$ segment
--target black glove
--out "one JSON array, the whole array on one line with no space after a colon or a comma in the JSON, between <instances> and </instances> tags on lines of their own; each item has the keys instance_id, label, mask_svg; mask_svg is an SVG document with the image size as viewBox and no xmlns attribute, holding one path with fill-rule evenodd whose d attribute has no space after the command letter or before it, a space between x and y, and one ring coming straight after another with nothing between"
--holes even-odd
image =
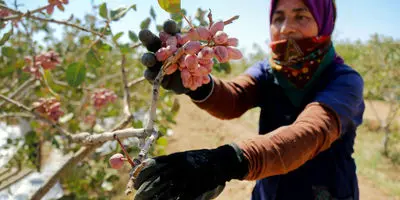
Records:
<instances>
[{"instance_id":1,"label":"black glove","mask_svg":"<svg viewBox=\"0 0 400 200\"><path fill-rule=\"evenodd\" d=\"M214 198L222 192L226 182L232 179L243 179L248 172L248 162L244 156L242 150L235 144L230 144L219 147L215 149L205 149L188 151L176 153L170 155L157 157L152 159L147 159L143 164L145 165L135 180L134 187L137 191L135 200L162 199L182 200L203 199L209 199Z\"/></svg>"},{"instance_id":2,"label":"black glove","mask_svg":"<svg viewBox=\"0 0 400 200\"><path fill-rule=\"evenodd\" d=\"M143 45L147 48L148 52L142 55L141 60L142 64L146 66L147 68L144 73L144 77L152 84L156 77L163 63L158 61L157 60L155 54L162 46L162 42L159 37L154 34L149 30L144 29L139 32L139 38ZM211 82L200 87L196 91L192 91L189 89L184 87L182 81L180 71L176 70L173 74L169 75L165 75L162 81L161 85L164 89L173 91L177 94L186 94L195 100L200 100L205 98L209 94L212 89L212 80ZM173 35L178 34L179 30L174 20L169 20L164 23L163 28L164 32Z\"/></svg>"},{"instance_id":3,"label":"black glove","mask_svg":"<svg viewBox=\"0 0 400 200\"><path fill-rule=\"evenodd\" d=\"M162 43L159 37L154 34L149 30L144 29L139 32L139 38L142 43L150 52L143 54L141 60L142 64L146 66L147 68L144 73L144 77L150 82L152 83L157 75L162 65L162 62L157 61L154 53L158 51L162 47ZM164 76L161 86L165 89L173 91L177 94L181 94L189 92L189 90L183 86L179 70L176 71L176 72L170 75ZM164 23L163 29L167 34L175 35L178 31L177 25L173 20L169 20Z\"/></svg>"}]
</instances>

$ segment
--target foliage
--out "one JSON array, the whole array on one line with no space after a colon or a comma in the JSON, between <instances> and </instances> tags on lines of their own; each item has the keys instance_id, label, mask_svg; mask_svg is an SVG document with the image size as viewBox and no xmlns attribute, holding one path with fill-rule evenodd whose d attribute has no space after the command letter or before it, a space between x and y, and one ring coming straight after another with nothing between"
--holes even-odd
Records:
<instances>
[{"instance_id":1,"label":"foliage","mask_svg":"<svg viewBox=\"0 0 400 200\"><path fill-rule=\"evenodd\" d=\"M382 100L393 103L399 103L400 99L400 41L392 38L374 34L366 43L356 42L354 43L344 42L336 44L336 49L349 65L353 67L363 76L365 83L365 97L368 99Z\"/></svg>"},{"instance_id":2,"label":"foliage","mask_svg":"<svg viewBox=\"0 0 400 200\"><path fill-rule=\"evenodd\" d=\"M43 117L48 117L60 126L72 133L88 132L93 133L99 133L108 130L124 118L123 110L124 104L124 85L121 70L123 64L128 82L141 78L145 67L141 64L139 58L145 50L139 45L137 34L133 31L128 32L131 42L121 42L117 40L122 36L123 32L116 33L110 28L110 24L116 23L129 12L136 11L136 5L132 5L113 9L108 8L106 3L92 6L98 10L96 14L88 14L82 19L73 18L57 24L61 26L66 25L63 31L61 41L54 37L54 32L49 25L52 13L56 5L59 10L63 4L69 1L49 1L49 6L43 7L48 13L39 12L30 14L44 20L38 20L30 17L17 19L16 23L4 23L0 20L0 26L6 33L0 35L1 50L0 59L0 93L26 106L32 111L38 111L37 104L51 98L52 104L40 108ZM113 188L113 183L119 179L115 171L108 166L108 154L112 152L122 152L116 142L110 142L111 151L97 152L70 169L71 173L61 179L68 193L75 198L95 199L108 198L119 188ZM24 139L26 148L21 148L7 167L18 165L34 168L41 168L38 158L43 152L37 146L43 143L51 144L51 149L58 149L66 154L77 151L82 146L70 143L58 129L33 117L27 117L31 130L25 137L9 141L9 146L16 146L19 140ZM140 128L144 126L144 114L150 106L149 102L151 98L151 85L145 82L140 82L129 87L131 98L129 104L130 110L135 117L130 127ZM170 92L161 89L157 110L157 128L162 134L166 134L170 126L175 123L174 118L178 110L176 105L177 101ZM20 107L0 99L1 115L7 116L0 119L10 124L18 124L17 114L25 111ZM52 51L60 58L59 62L51 61L51 68L45 67L45 58L38 56ZM127 140L123 143L128 146L127 151L132 154L138 154L137 141ZM165 138L161 137L153 153L160 154L164 153L162 146L166 145ZM152 21L156 23L156 13L150 9L151 18L144 17L142 24L147 27ZM51 111L57 105L57 111L63 111L61 116L50 117ZM101 99L104 91L112 91L111 99ZM45 35L42 41L33 41L34 37L41 34ZM13 17L12 12L3 12L0 17ZM86 30L77 29L76 26L82 27ZM5 10L0 6L0 12Z\"/></svg>"},{"instance_id":3,"label":"foliage","mask_svg":"<svg viewBox=\"0 0 400 200\"><path fill-rule=\"evenodd\" d=\"M339 42L336 46L338 53L345 59L346 63L355 68L360 73L364 80L364 92L367 105L374 111L378 121L379 121L379 130L384 133L383 150L383 154L389 157L392 157L399 152L395 144L398 140L398 133L391 128L392 125L397 126L396 121L400 107L400 41L392 38L374 34L366 43L358 42L353 43L347 42ZM389 111L387 116L381 117L379 113L380 111L376 109L374 105L370 100L378 100L385 101L389 106Z\"/></svg>"}]
</instances>

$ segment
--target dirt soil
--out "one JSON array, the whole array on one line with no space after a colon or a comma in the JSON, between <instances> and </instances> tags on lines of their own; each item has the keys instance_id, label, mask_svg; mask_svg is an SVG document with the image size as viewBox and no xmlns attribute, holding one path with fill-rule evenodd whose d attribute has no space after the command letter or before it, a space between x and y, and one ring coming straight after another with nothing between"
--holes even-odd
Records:
<instances>
[{"instance_id":1,"label":"dirt soil","mask_svg":"<svg viewBox=\"0 0 400 200\"><path fill-rule=\"evenodd\" d=\"M206 112L200 109L185 96L180 96L178 99L181 106L176 119L178 124L173 127L173 135L169 137L169 142L166 149L167 153L171 153L179 151L202 148L211 148L235 141L251 137L257 134L257 124L258 124L256 112L247 113L239 119L229 120L220 120L211 116ZM220 200L241 200L250 199L252 190L255 182L239 181L230 181L227 185L224 191L217 199ZM371 182L364 177L359 177L360 197L361 200L387 200L391 199L388 195L373 186Z\"/></svg>"}]
</instances>

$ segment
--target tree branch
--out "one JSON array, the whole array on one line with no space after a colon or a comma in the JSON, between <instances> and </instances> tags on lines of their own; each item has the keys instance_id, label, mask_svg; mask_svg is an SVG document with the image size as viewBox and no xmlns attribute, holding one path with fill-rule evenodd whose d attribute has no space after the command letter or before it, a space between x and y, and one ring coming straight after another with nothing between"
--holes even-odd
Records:
<instances>
[{"instance_id":1,"label":"tree branch","mask_svg":"<svg viewBox=\"0 0 400 200\"><path fill-rule=\"evenodd\" d=\"M389 126L395 121L397 113L400 109L400 105L397 105L397 106L394 110L391 115L386 118L388 122L387 123L387 127L391 127Z\"/></svg>"},{"instance_id":2,"label":"tree branch","mask_svg":"<svg viewBox=\"0 0 400 200\"><path fill-rule=\"evenodd\" d=\"M138 78L132 81L127 84L128 87L131 87L145 80L145 78L143 77L139 77L141 78Z\"/></svg>"},{"instance_id":3,"label":"tree branch","mask_svg":"<svg viewBox=\"0 0 400 200\"><path fill-rule=\"evenodd\" d=\"M71 23L66 21L61 21L52 19L48 19L40 17L33 16L29 16L29 18L30 18L41 21L49 22L63 25L72 27L86 32L89 32L102 38L104 37L104 35L98 32L91 30L85 28L76 24Z\"/></svg>"},{"instance_id":4,"label":"tree branch","mask_svg":"<svg viewBox=\"0 0 400 200\"><path fill-rule=\"evenodd\" d=\"M169 58L163 65L160 70L155 79L153 84L152 95L152 100L149 112L149 116L148 121L146 125L146 130L150 131L154 128L153 127L156 117L156 113L157 103L159 96L159 91L160 85L164 75L164 71L172 64L177 62L180 57L184 54L184 51L182 47L178 49L178 50L174 56Z\"/></svg>"},{"instance_id":5,"label":"tree branch","mask_svg":"<svg viewBox=\"0 0 400 200\"><path fill-rule=\"evenodd\" d=\"M104 34L91 30L85 28L76 24L71 23L66 21L62 21L51 19L44 18L32 15L32 13L28 14L27 14L29 11L27 13L23 13L19 11L9 8L5 6L0 6L0 8L9 10L10 11L19 16L14 16L2 18L0 18L0 21L7 21L24 17L33 19L46 22L54 23L58 24L72 27L83 31L93 33L91 34L97 35L101 37L104 37Z\"/></svg>"},{"instance_id":6,"label":"tree branch","mask_svg":"<svg viewBox=\"0 0 400 200\"><path fill-rule=\"evenodd\" d=\"M374 105L373 106L373 102L371 100L367 100L367 101L369 104L371 108L375 115L375 116L378 120L380 124L381 127L383 123L383 121L380 117Z\"/></svg>"},{"instance_id":7,"label":"tree branch","mask_svg":"<svg viewBox=\"0 0 400 200\"><path fill-rule=\"evenodd\" d=\"M124 92L124 107L123 111L125 115L132 115L130 111L130 105L129 107L130 99L130 94L127 80L126 73L125 65L126 63L126 55L124 54L122 54L121 63L121 74L123 82Z\"/></svg>"},{"instance_id":8,"label":"tree branch","mask_svg":"<svg viewBox=\"0 0 400 200\"><path fill-rule=\"evenodd\" d=\"M66 160L64 164L43 184L31 197L30 199L35 200L40 200L53 186L58 180L60 176L66 172L69 169L75 165L86 157L96 149L102 145L102 143L98 143L100 144L92 145L94 146L83 147L79 150L73 156L69 155L65 156L62 160Z\"/></svg>"},{"instance_id":9,"label":"tree branch","mask_svg":"<svg viewBox=\"0 0 400 200\"><path fill-rule=\"evenodd\" d=\"M38 119L48 124L57 129L64 135L69 139L71 136L71 135L68 131L64 129L55 122L52 121L44 117L39 113L31 109L19 102L13 100L5 96L0 94L0 98L1 98L10 103L15 105L20 108L30 113L36 117Z\"/></svg>"},{"instance_id":10,"label":"tree branch","mask_svg":"<svg viewBox=\"0 0 400 200\"><path fill-rule=\"evenodd\" d=\"M129 180L126 187L125 194L128 195L133 191L133 189L134 181L137 176L141 170L143 166L144 165L137 165L141 163L142 163L144 159L146 159L148 151L156 139L158 138L159 134L157 131L153 131L151 135L146 141L143 148L140 151L137 159L135 159L137 164L132 170L132 172Z\"/></svg>"},{"instance_id":11,"label":"tree branch","mask_svg":"<svg viewBox=\"0 0 400 200\"><path fill-rule=\"evenodd\" d=\"M235 15L237 16L234 16L229 19L225 21L224 20L224 25L226 25L230 24L235 20L239 19L239 15Z\"/></svg>"},{"instance_id":12,"label":"tree branch","mask_svg":"<svg viewBox=\"0 0 400 200\"><path fill-rule=\"evenodd\" d=\"M35 116L30 115L32 114L20 113L6 113L1 115L0 114L0 119L3 118L19 117L31 118Z\"/></svg>"},{"instance_id":13,"label":"tree branch","mask_svg":"<svg viewBox=\"0 0 400 200\"><path fill-rule=\"evenodd\" d=\"M72 137L72 141L77 143L81 143L85 145L91 145L99 143L105 143L103 142L114 140L114 136L115 134L118 138L123 139L127 138L134 137L142 138L146 136L146 132L145 129L141 128L142 129L126 128L128 129L124 129L110 132L106 132L99 134L92 134L85 132L73 135Z\"/></svg>"},{"instance_id":14,"label":"tree branch","mask_svg":"<svg viewBox=\"0 0 400 200\"><path fill-rule=\"evenodd\" d=\"M55 174L51 177L33 194L31 199L36 200L40 200L53 186L56 183L60 176L64 173L70 168L75 165L89 155L99 147L100 147L105 143L101 142L103 143L98 143L90 146L86 146L81 148L72 157L66 156L67 161L59 168ZM126 126L133 118L129 117L127 117L118 124L111 130L113 132L117 130L122 127Z\"/></svg>"},{"instance_id":15,"label":"tree branch","mask_svg":"<svg viewBox=\"0 0 400 200\"><path fill-rule=\"evenodd\" d=\"M12 16L7 17L2 19L7 21L11 20L18 19L23 17L32 15L33 14L41 11L47 8L50 4L49 5L43 6L31 11L28 10L26 13L23 13L16 10L14 10L5 6L1 6L0 4L0 8L9 10L10 11L18 15Z\"/></svg>"},{"instance_id":16,"label":"tree branch","mask_svg":"<svg viewBox=\"0 0 400 200\"><path fill-rule=\"evenodd\" d=\"M21 85L12 93L7 97L11 99L13 98L18 94L20 93L33 84L36 80L35 78L30 78ZM6 104L6 101L4 101L0 103L0 107L1 107Z\"/></svg>"}]
</instances>

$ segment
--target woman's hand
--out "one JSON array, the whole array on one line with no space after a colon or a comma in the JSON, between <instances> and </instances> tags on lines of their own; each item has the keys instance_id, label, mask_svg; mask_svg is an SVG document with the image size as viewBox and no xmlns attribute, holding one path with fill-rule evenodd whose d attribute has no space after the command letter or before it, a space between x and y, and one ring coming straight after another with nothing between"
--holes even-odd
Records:
<instances>
[{"instance_id":1,"label":"woman's hand","mask_svg":"<svg viewBox=\"0 0 400 200\"><path fill-rule=\"evenodd\" d=\"M158 51L161 47L162 43L159 37L152 33L150 30L144 29L139 32L139 38L143 45L150 51L142 55L141 60L142 64L146 66L147 68L144 73L144 77L151 83L153 82L159 72L163 62L157 61L156 57L154 53ZM189 92L189 89L185 88L182 83L181 75L179 70L177 70L170 75L165 75L161 84L164 89L171 90L177 94L181 94ZM175 35L178 31L177 26L175 22L171 20L165 22L163 28L165 32L171 35Z\"/></svg>"},{"instance_id":2,"label":"woman's hand","mask_svg":"<svg viewBox=\"0 0 400 200\"><path fill-rule=\"evenodd\" d=\"M221 146L215 149L205 149L180 152L165 156L162 156L147 160L143 163L144 167L136 178L134 186L137 192L134 200L161 199L201 199L205 198L209 199L217 197L223 190L226 182L232 179L242 179L247 173L247 162L240 149L234 144Z\"/></svg>"}]
</instances>

